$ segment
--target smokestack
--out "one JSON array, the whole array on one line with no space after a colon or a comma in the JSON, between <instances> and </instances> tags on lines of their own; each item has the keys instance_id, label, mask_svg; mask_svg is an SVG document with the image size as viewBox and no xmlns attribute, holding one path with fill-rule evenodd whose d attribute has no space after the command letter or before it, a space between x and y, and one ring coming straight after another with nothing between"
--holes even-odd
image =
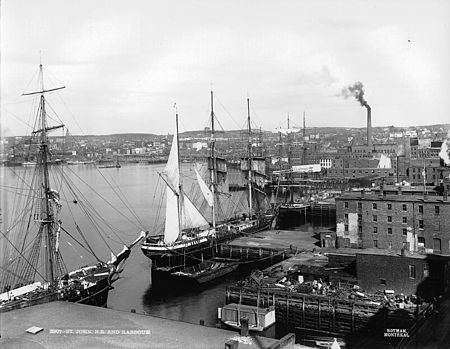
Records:
<instances>
[{"instance_id":1,"label":"smokestack","mask_svg":"<svg viewBox=\"0 0 450 349\"><path fill-rule=\"evenodd\" d=\"M367 143L368 147L372 147L373 146L372 141L372 136L371 117L371 107L367 104L366 103L367 113Z\"/></svg>"},{"instance_id":2,"label":"smokestack","mask_svg":"<svg viewBox=\"0 0 450 349\"><path fill-rule=\"evenodd\" d=\"M362 82L357 81L353 85L346 87L342 89L340 95L346 98L352 96L359 102L361 106L366 107L367 111L367 144L370 148L373 146L372 139L371 116L371 108L368 103L364 98L365 91Z\"/></svg>"}]
</instances>

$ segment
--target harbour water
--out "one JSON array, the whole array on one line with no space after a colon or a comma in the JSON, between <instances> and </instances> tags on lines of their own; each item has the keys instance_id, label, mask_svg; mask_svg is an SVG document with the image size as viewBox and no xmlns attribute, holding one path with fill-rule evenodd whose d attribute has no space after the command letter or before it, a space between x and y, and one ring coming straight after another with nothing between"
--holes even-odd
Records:
<instances>
[{"instance_id":1,"label":"harbour water","mask_svg":"<svg viewBox=\"0 0 450 349\"><path fill-rule=\"evenodd\" d=\"M77 179L81 187L87 183L88 191L85 195L94 206L99 208L104 218L114 229L114 233L104 237L113 250L117 252L121 249L122 242L132 241L140 229L146 229L153 233L161 228L164 209L160 209L160 204L164 202L160 189L161 183L158 173L162 171L164 165L125 165L121 168L97 169L92 165L80 165L76 166L64 166L64 171ZM133 309L138 313L147 314L164 318L183 321L196 324L203 322L205 326L215 326L217 322L217 307L224 305L226 285L239 279L240 275L234 274L202 290L168 290L162 294L153 293L151 287L150 260L143 255L139 248L135 248L126 264L120 279L114 283L114 289L109 292L108 307L117 310L129 311ZM2 230L8 224L14 204L12 200L12 193L22 180L23 177L31 174L32 168L1 168L1 187ZM61 246L66 266L70 270L96 261L69 239L67 244L62 242ZM64 213L61 218L68 229L74 224L72 216L76 214L74 209L77 205L76 198L67 191L61 197ZM109 260L110 252L102 240L95 236L94 232L87 233L94 248L101 260ZM294 229L316 231L324 227L320 224L307 223ZM124 202L133 209L134 215L125 208ZM121 199L117 198L113 191L120 192ZM189 173L190 169L186 167L185 172ZM62 165L53 167L61 169ZM274 332L267 335L275 336ZM63 206L70 206L70 210ZM79 226L83 228L82 221ZM106 201L112 204L112 208ZM122 212L123 216L117 212Z\"/></svg>"}]
</instances>

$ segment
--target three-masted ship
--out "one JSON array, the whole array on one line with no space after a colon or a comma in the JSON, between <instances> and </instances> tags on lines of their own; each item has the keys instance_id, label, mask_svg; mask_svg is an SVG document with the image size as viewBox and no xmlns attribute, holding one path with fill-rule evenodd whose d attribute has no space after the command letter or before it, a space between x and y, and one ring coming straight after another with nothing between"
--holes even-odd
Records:
<instances>
[{"instance_id":1,"label":"three-masted ship","mask_svg":"<svg viewBox=\"0 0 450 349\"><path fill-rule=\"evenodd\" d=\"M217 222L216 215L217 161L215 151L213 96L211 91L211 137L210 144L211 154L209 159L210 169L210 184L209 188L197 171L196 179L205 199L211 207L212 216L209 222L188 197L183 189L180 172L179 146L178 137L178 112L176 116L176 127L167 164L161 176L166 184L166 207L165 224L163 232L148 236L143 242L141 248L143 252L152 262L152 274L154 278L166 276L182 269L215 257L218 253L221 244L236 238L244 234L255 233L270 228L275 215L265 211L255 212L252 207L252 176L251 153L248 158L248 175L249 209L248 213L238 218L225 220ZM250 134L250 114L248 114L248 125ZM248 148L251 152L251 143Z\"/></svg>"},{"instance_id":2,"label":"three-masted ship","mask_svg":"<svg viewBox=\"0 0 450 349\"><path fill-rule=\"evenodd\" d=\"M0 231L0 246L3 247L0 269L0 312L7 311L56 300L63 300L99 306L106 306L108 294L112 284L117 278L125 261L129 257L131 248L147 235L143 231L131 244L125 244L122 251L116 255L112 254L110 261L102 261L95 253L79 225L75 225L75 232L70 232L62 222L61 213L64 201L68 201L62 188L67 179L61 166L53 167L54 172L50 171L51 153L48 133L53 130L60 129L63 125L52 126L48 125L46 94L65 88L64 86L50 89L44 87L43 65L39 65L39 91L22 94L26 96L33 95L39 97L35 126L31 136L31 144L36 146L36 164L32 169L32 174L27 176L23 173L16 173L23 185L16 194L26 198L23 206L13 219L11 225ZM67 270L61 250L61 242L69 237L89 252L98 260L95 264L82 267L72 271ZM85 213L88 214L89 206L85 206L80 193L74 203L86 209ZM78 193L77 189L68 189L72 194ZM55 177L60 174L60 178Z\"/></svg>"}]
</instances>

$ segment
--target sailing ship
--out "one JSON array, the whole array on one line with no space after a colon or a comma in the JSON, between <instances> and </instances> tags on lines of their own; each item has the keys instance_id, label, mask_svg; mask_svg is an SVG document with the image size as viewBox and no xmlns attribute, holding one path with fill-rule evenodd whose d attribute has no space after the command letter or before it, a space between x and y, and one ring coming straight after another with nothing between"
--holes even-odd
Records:
<instances>
[{"instance_id":1,"label":"sailing ship","mask_svg":"<svg viewBox=\"0 0 450 349\"><path fill-rule=\"evenodd\" d=\"M278 172L279 178L278 177L277 198L281 180L283 173L287 176L286 180L287 186L285 189L289 197L285 196L284 201L278 207L278 212L277 225L280 227L287 227L293 225L299 225L306 214L306 210L310 206L299 202L295 202L294 197L294 185L292 161L292 145L290 123L289 113L288 115L287 122L287 159L288 169L283 171L281 168L281 161L280 164L280 168ZM280 161L282 152L281 148L282 144L281 139L281 133L280 136ZM305 126L303 126L303 136L305 130ZM303 153L304 155L304 148Z\"/></svg>"},{"instance_id":2,"label":"sailing ship","mask_svg":"<svg viewBox=\"0 0 450 349\"><path fill-rule=\"evenodd\" d=\"M102 165L98 167L100 168L121 168L120 162L119 162L118 158L117 158L115 163L106 165Z\"/></svg>"},{"instance_id":3,"label":"sailing ship","mask_svg":"<svg viewBox=\"0 0 450 349\"><path fill-rule=\"evenodd\" d=\"M211 90L211 137L210 178L211 184L209 188L197 171L197 181L206 201L211 208L212 215L210 223L207 220L184 192L181 179L180 168L178 133L178 113L176 113L176 127L167 164L161 177L166 185L166 211L164 231L146 238L141 247L144 254L152 260L152 284L159 277L170 276L170 274L210 259L218 254L221 244L245 234L254 233L268 229L271 225L274 218L274 214L262 212L254 213L252 207L252 175L251 156L247 157L249 164L248 169L249 213L236 219L232 219L216 222L216 209L217 199L216 195L217 179L217 161L215 152L213 94ZM248 115L249 125L250 132L250 115Z\"/></svg>"},{"instance_id":4,"label":"sailing ship","mask_svg":"<svg viewBox=\"0 0 450 349\"><path fill-rule=\"evenodd\" d=\"M73 201L88 217L87 221L93 219L92 206L86 205L78 188L69 188L67 193L63 187L64 182L70 185L70 181L61 167L50 169L51 153L48 133L52 130L61 129L64 125L51 126L48 124L46 94L64 88L64 86L50 89L44 89L44 76L42 63L39 67L39 88L37 92L23 93L24 96L39 96L38 110L36 116L35 128L32 133L33 144L37 144L36 164L31 175L24 169L20 181L24 187L17 187L17 196L26 200L20 209L18 216L13 218L10 226L0 230L0 245L3 249L1 257L0 276L0 312L2 312L57 300L62 300L100 306L105 306L111 285L119 276L132 248L147 235L143 230L131 244L124 244L122 251L116 255L112 253L111 260L104 262L97 256L79 225L75 223L75 232L71 232L63 222L61 212L66 194L70 193L77 197ZM96 258L97 263L68 271L64 262L61 244L67 236L78 243ZM96 225L94 229L99 231L100 226ZM20 177L19 173L15 172L16 176ZM59 173L62 178L56 178Z\"/></svg>"}]
</instances>

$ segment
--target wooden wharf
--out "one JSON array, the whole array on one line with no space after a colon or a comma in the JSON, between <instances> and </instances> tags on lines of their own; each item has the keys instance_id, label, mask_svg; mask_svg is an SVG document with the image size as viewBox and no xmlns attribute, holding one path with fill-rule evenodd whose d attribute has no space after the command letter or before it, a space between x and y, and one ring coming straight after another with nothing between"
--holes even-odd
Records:
<instances>
[{"instance_id":1,"label":"wooden wharf","mask_svg":"<svg viewBox=\"0 0 450 349\"><path fill-rule=\"evenodd\" d=\"M276 314L276 323L290 329L305 329L332 333L347 334L363 331L380 331L384 328L411 328L415 322L414 313L417 309L398 311L385 309L380 303L337 298L329 296L292 292L273 286L258 288L247 286L228 286L226 292L226 303L236 303L257 306L259 300L259 306L263 307L274 306ZM430 305L421 305L417 310L420 314L429 310Z\"/></svg>"}]
</instances>

